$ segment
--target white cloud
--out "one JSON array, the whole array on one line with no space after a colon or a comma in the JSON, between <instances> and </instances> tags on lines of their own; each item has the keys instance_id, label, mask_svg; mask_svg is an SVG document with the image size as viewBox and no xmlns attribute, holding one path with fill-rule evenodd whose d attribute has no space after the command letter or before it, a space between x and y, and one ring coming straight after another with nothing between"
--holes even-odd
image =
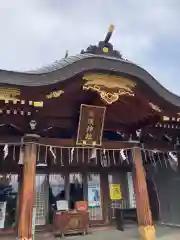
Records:
<instances>
[{"instance_id":1,"label":"white cloud","mask_svg":"<svg viewBox=\"0 0 180 240\"><path fill-rule=\"evenodd\" d=\"M80 52L80 50L103 39L109 24L114 23L116 27L115 32L111 41L112 41L116 49L120 50L129 59L142 65L159 77L162 83L165 75L166 77L165 85L175 91L172 84L170 85L167 80L170 73L174 72L174 76L178 70L174 66L171 58L169 70L158 66L158 62L161 62L161 53L159 53L159 59L152 59L151 53L157 48L158 52L157 42L167 40L171 46L172 39L180 40L180 0L153 0L149 1L139 0L116 0L112 1L106 0L73 0L69 1L61 0L7 0L0 4L0 27L1 31L0 46L0 68L13 69L28 69L35 68L49 63L64 56L66 49L69 49L69 53L73 55ZM177 61L177 56L174 56L174 61ZM163 74L167 70L168 75Z\"/></svg>"}]
</instances>

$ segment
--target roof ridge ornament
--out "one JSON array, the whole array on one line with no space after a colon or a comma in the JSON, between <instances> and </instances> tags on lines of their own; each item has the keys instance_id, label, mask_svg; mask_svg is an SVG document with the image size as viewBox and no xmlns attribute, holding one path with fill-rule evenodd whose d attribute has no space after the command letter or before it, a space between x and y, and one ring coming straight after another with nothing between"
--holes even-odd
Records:
<instances>
[{"instance_id":1,"label":"roof ridge ornament","mask_svg":"<svg viewBox=\"0 0 180 240\"><path fill-rule=\"evenodd\" d=\"M86 50L82 50L81 53L82 54L88 53L91 54L100 55L104 55L117 58L120 59L122 59L122 54L118 51L113 49L113 45L109 42L111 38L115 28L113 24L112 23L109 27L108 31L105 37L104 41L100 41L98 45L99 46L94 45L90 45Z\"/></svg>"},{"instance_id":2,"label":"roof ridge ornament","mask_svg":"<svg viewBox=\"0 0 180 240\"><path fill-rule=\"evenodd\" d=\"M64 59L65 58L66 59L67 58L69 54L68 50L66 50L65 55Z\"/></svg>"},{"instance_id":3,"label":"roof ridge ornament","mask_svg":"<svg viewBox=\"0 0 180 240\"><path fill-rule=\"evenodd\" d=\"M109 27L109 29L106 35L104 42L107 44L109 41L114 31L114 27L115 28L113 24L112 23Z\"/></svg>"}]
</instances>

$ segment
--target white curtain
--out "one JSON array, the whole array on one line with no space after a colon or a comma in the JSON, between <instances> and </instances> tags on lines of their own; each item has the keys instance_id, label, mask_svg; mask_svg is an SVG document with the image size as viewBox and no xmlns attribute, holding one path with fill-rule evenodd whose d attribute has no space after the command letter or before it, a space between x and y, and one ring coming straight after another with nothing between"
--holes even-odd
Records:
<instances>
[{"instance_id":1,"label":"white curtain","mask_svg":"<svg viewBox=\"0 0 180 240\"><path fill-rule=\"evenodd\" d=\"M127 175L128 186L129 196L129 204L130 208L136 208L136 200L134 188L133 183L132 172L128 172Z\"/></svg>"}]
</instances>

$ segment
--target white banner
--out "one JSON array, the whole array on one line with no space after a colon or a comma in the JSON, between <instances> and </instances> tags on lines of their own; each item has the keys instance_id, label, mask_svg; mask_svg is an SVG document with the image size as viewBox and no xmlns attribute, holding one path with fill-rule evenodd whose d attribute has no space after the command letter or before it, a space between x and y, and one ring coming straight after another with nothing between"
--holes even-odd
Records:
<instances>
[{"instance_id":1,"label":"white banner","mask_svg":"<svg viewBox=\"0 0 180 240\"><path fill-rule=\"evenodd\" d=\"M6 208L7 202L0 202L0 229L3 229L4 227L6 212Z\"/></svg>"},{"instance_id":2,"label":"white banner","mask_svg":"<svg viewBox=\"0 0 180 240\"><path fill-rule=\"evenodd\" d=\"M129 202L130 208L136 208L136 199L133 183L132 172L127 172L128 187L129 195Z\"/></svg>"},{"instance_id":3,"label":"white banner","mask_svg":"<svg viewBox=\"0 0 180 240\"><path fill-rule=\"evenodd\" d=\"M33 211L32 222L32 234L34 240L35 228L36 214L36 207L33 207Z\"/></svg>"}]
</instances>

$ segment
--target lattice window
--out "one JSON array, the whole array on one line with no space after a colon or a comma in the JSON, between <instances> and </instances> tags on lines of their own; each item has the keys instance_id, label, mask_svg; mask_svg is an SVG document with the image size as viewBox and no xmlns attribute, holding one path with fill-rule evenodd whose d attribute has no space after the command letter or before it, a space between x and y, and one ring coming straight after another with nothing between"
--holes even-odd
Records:
<instances>
[{"instance_id":1,"label":"lattice window","mask_svg":"<svg viewBox=\"0 0 180 240\"><path fill-rule=\"evenodd\" d=\"M128 172L127 175L128 186L129 196L129 207L132 208L136 208L136 198L134 189L132 176L132 172Z\"/></svg>"},{"instance_id":2,"label":"lattice window","mask_svg":"<svg viewBox=\"0 0 180 240\"><path fill-rule=\"evenodd\" d=\"M128 208L128 201L124 199L120 200L122 201L116 200L111 200L111 212L112 216L111 214L112 219L115 219L115 209L117 208L124 209Z\"/></svg>"},{"instance_id":3,"label":"lattice window","mask_svg":"<svg viewBox=\"0 0 180 240\"><path fill-rule=\"evenodd\" d=\"M35 224L38 225L45 225L46 223L46 217L48 210L48 202L49 196L48 189L49 185L48 184L46 175L37 175L36 178L36 217Z\"/></svg>"}]
</instances>

